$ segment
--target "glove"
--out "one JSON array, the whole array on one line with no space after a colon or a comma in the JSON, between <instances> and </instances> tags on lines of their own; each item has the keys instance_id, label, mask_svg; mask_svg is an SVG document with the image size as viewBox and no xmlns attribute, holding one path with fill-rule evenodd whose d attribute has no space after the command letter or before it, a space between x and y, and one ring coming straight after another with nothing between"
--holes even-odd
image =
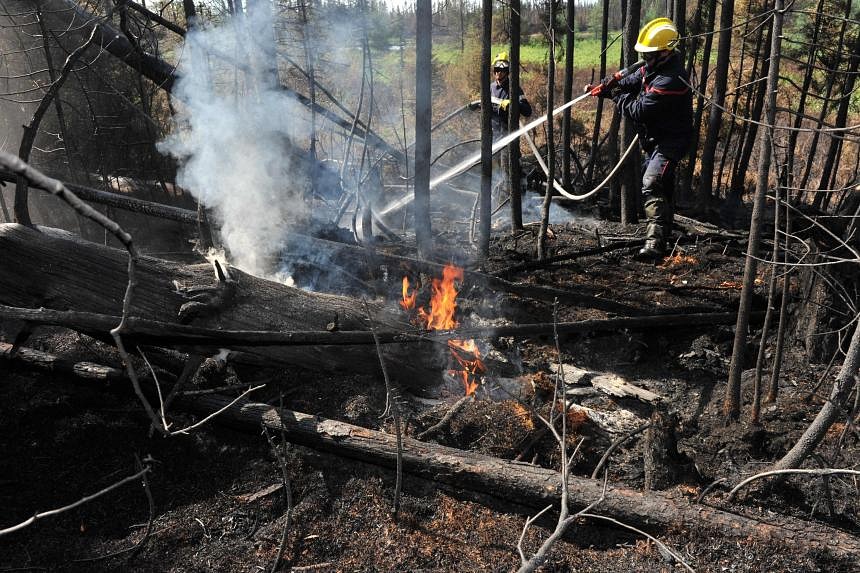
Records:
<instances>
[{"instance_id":1,"label":"glove","mask_svg":"<svg viewBox=\"0 0 860 573\"><path fill-rule=\"evenodd\" d=\"M598 97L606 99L613 99L621 94L621 89L616 86L607 89L605 87L598 93Z\"/></svg>"},{"instance_id":2,"label":"glove","mask_svg":"<svg viewBox=\"0 0 860 573\"><path fill-rule=\"evenodd\" d=\"M468 104L468 109L473 111L476 110L480 109L481 105L480 100L475 100L477 101L473 101Z\"/></svg>"},{"instance_id":3,"label":"glove","mask_svg":"<svg viewBox=\"0 0 860 573\"><path fill-rule=\"evenodd\" d=\"M510 99L503 99L499 104L499 109L502 111L507 111L507 109L510 104Z\"/></svg>"}]
</instances>

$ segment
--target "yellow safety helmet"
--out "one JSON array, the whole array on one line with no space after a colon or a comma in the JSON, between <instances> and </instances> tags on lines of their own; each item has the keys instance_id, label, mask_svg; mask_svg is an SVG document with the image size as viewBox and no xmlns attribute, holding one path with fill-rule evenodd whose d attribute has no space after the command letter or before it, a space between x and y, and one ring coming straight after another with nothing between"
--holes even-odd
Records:
<instances>
[{"instance_id":1,"label":"yellow safety helmet","mask_svg":"<svg viewBox=\"0 0 860 573\"><path fill-rule=\"evenodd\" d=\"M500 51L497 55L493 62L493 68L510 68L510 63L509 57L507 51Z\"/></svg>"},{"instance_id":2,"label":"yellow safety helmet","mask_svg":"<svg viewBox=\"0 0 860 573\"><path fill-rule=\"evenodd\" d=\"M674 23L669 18L661 17L648 22L641 30L638 37L634 50L640 53L654 52L662 50L673 50L680 36Z\"/></svg>"}]
</instances>

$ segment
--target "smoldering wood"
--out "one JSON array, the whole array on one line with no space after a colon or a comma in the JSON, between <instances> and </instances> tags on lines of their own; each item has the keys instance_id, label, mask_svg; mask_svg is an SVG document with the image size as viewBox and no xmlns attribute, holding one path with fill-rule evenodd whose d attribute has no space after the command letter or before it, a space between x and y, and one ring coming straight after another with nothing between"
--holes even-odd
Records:
<instances>
[{"instance_id":1,"label":"smoldering wood","mask_svg":"<svg viewBox=\"0 0 860 573\"><path fill-rule=\"evenodd\" d=\"M0 303L19 307L65 309L118 316L120 312L128 278L126 273L127 253L83 240L63 231L43 228L39 230L15 224L0 225L0 293ZM238 285L232 306L198 319L198 324L209 328L242 329L260 328L271 331L315 330L323 332L333 328L351 331L368 329L365 313L356 300L341 296L311 293L248 275L236 269L230 269ZM174 285L211 285L215 279L209 264L185 265L148 257L140 257L137 269L138 281L129 314L167 323L176 321L180 307L187 302ZM236 349L271 361L290 364L316 370L378 374L379 365L375 355L364 346L342 346L335 349L325 346L249 348L237 345ZM447 355L436 351L435 345L420 342L408 346L390 345L385 347L386 359L398 364L392 370L410 389L419 390L439 380ZM378 324L388 330L404 331L411 327L400 312L384 308L381 303L371 302L370 306Z\"/></svg>"},{"instance_id":2,"label":"smoldering wood","mask_svg":"<svg viewBox=\"0 0 860 573\"><path fill-rule=\"evenodd\" d=\"M130 317L123 335L140 343L211 348L238 345L249 347L327 345L334 346L375 344L372 333L365 331L280 331L219 329ZM396 331L377 331L379 344L404 344L412 342L442 343L456 339L514 337L541 335L551 336L554 329L562 335L673 327L708 327L718 324L728 324L735 319L732 313L707 313L688 315L674 315L586 320L577 322L543 323L420 333ZM0 319L39 325L59 326L79 331L107 333L119 323L120 316L75 311L60 311L44 308L20 308L0 304ZM589 379L600 391L621 397L626 396L649 402L659 399L657 395L638 387L625 385L616 375L588 372L595 379Z\"/></svg>"},{"instance_id":3,"label":"smoldering wood","mask_svg":"<svg viewBox=\"0 0 860 573\"><path fill-rule=\"evenodd\" d=\"M610 487L603 502L593 511L651 531L706 528L741 542L754 539L797 544L812 550L827 551L838 557L855 559L860 551L860 539L847 533L818 524L789 517L764 522L659 492L641 492L625 488ZM550 505L557 505L561 491L560 474L554 470L425 442L406 437L402 442L404 471L409 475L434 482L459 497L509 511L531 514ZM257 435L261 424L284 435L290 442L335 455L387 468L394 468L397 454L396 436L337 421L257 403L238 403L228 408L213 420L218 423ZM602 491L602 481L574 476L569 479L569 502L575 508L581 508L598 499ZM224 408L233 399L218 395L182 396L177 401L177 407L204 416ZM17 355L14 361L44 370L53 370L56 364L70 363L59 357L28 350ZM109 373L126 380L124 371L96 365L91 369L76 368L64 371L76 378L90 382L104 380L101 373L91 377L88 372ZM7 358L8 344L0 348L0 357Z\"/></svg>"},{"instance_id":4,"label":"smoldering wood","mask_svg":"<svg viewBox=\"0 0 860 573\"><path fill-rule=\"evenodd\" d=\"M441 276L444 264L385 253L378 250L332 241L294 232L286 232L283 237L288 244L311 249L318 253L322 253L331 260L354 261L365 261L366 265L385 266L390 270L397 269L403 272L426 273L435 276ZM512 282L499 277L466 269L463 276L476 284L491 289L541 300L553 300L557 297L561 303L607 311L628 316L643 315L644 311L625 303L567 290ZM113 207L190 224L197 224L197 212L106 192L83 186L64 183L69 189L88 201L109 205ZM714 309L700 309L686 308L687 312L706 312ZM0 181L8 176L0 170ZM30 185L39 189L37 184Z\"/></svg>"}]
</instances>

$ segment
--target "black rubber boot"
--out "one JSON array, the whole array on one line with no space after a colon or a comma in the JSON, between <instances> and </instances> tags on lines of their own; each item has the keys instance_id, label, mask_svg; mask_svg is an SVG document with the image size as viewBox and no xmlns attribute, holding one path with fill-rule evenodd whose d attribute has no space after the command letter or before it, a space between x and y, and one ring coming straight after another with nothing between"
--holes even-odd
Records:
<instances>
[{"instance_id":1,"label":"black rubber boot","mask_svg":"<svg viewBox=\"0 0 860 573\"><path fill-rule=\"evenodd\" d=\"M665 256L665 245L663 240L659 238L650 237L646 238L645 245L639 250L635 256L636 260L647 261L655 261L661 259Z\"/></svg>"}]
</instances>

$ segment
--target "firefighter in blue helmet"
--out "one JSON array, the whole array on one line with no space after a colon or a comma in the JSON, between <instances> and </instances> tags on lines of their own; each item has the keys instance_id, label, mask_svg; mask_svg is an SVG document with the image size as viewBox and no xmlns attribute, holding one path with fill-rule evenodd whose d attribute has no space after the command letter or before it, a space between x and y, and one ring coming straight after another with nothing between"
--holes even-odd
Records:
<instances>
[{"instance_id":1,"label":"firefighter in blue helmet","mask_svg":"<svg viewBox=\"0 0 860 573\"><path fill-rule=\"evenodd\" d=\"M673 203L675 176L678 163L689 153L692 137L692 96L681 54L675 50L679 35L674 23L669 18L658 18L646 24L641 30L635 47L647 64L637 73L633 73L622 79L611 89L600 91L597 96L611 98L621 113L632 120L637 128L644 153L642 188L647 226L645 246L637 253L637 259L654 260L665 255L667 238L671 235L674 208Z\"/></svg>"}]
</instances>

